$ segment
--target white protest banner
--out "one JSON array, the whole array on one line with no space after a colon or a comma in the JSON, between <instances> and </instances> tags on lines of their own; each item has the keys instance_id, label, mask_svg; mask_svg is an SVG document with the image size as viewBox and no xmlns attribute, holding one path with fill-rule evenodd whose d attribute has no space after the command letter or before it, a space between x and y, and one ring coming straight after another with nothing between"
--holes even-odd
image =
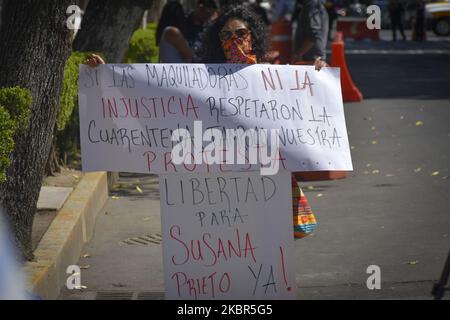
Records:
<instances>
[{"instance_id":1,"label":"white protest banner","mask_svg":"<svg viewBox=\"0 0 450 320\"><path fill-rule=\"evenodd\" d=\"M256 172L234 173L215 173L165 174L159 175L161 203L163 257L165 277L166 299L295 299L295 274L294 267L291 180L289 171L281 171L275 176L263 176Z\"/></svg>"},{"instance_id":2,"label":"white protest banner","mask_svg":"<svg viewBox=\"0 0 450 320\"><path fill-rule=\"evenodd\" d=\"M211 149L206 148L214 139L206 134L207 129L216 128L223 132L229 129L279 130L276 134L280 147L280 151L269 155L271 159L280 163L279 168L294 171L339 170L352 170L350 151L345 122L338 68L323 68L319 73L311 66L269 65L198 64L106 64L93 69L80 64L79 87L79 103L82 162L84 171L121 171L149 173L248 171L258 169L260 165L239 163L231 156L215 164L204 163ZM204 140L201 146L194 141L193 157L195 161L191 164L186 163L175 165L171 156L172 147L178 143L171 141L172 131L179 128L187 129L191 136ZM238 148L235 153L247 152Z\"/></svg>"}]
</instances>

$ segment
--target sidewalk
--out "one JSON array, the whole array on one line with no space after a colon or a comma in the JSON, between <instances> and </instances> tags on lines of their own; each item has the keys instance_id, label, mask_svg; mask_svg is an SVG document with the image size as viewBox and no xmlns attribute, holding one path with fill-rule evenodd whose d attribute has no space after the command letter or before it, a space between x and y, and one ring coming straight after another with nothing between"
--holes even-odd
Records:
<instances>
[{"instance_id":1,"label":"sidewalk","mask_svg":"<svg viewBox=\"0 0 450 320\"><path fill-rule=\"evenodd\" d=\"M127 292L140 293L147 297L161 298L164 294L161 245L159 240L161 233L158 181L157 176L151 175L130 174L122 173L114 186L116 191L112 192L104 212L99 214L92 240L84 249L83 254L79 261L82 284L88 287L82 292L63 290L61 298L66 299L95 299L98 291L104 298L111 298L117 294L127 296Z\"/></svg>"}]
</instances>

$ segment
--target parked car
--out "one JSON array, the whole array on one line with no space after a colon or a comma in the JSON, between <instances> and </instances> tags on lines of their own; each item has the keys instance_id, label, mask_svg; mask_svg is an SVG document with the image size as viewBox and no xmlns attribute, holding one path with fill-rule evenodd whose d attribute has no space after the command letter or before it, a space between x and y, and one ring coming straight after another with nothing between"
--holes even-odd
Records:
<instances>
[{"instance_id":1,"label":"parked car","mask_svg":"<svg viewBox=\"0 0 450 320\"><path fill-rule=\"evenodd\" d=\"M446 1L447 2L439 2L426 4L425 9L425 16L430 24L432 29L436 35L441 36L450 36L450 2Z\"/></svg>"}]
</instances>

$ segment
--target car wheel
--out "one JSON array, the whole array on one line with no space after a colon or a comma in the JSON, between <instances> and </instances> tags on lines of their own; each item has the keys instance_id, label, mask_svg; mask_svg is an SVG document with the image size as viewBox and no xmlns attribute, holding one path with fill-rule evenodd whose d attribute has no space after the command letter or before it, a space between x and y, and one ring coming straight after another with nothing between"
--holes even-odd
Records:
<instances>
[{"instance_id":1,"label":"car wheel","mask_svg":"<svg viewBox=\"0 0 450 320\"><path fill-rule=\"evenodd\" d=\"M437 36L446 36L450 35L450 19L439 19L434 23L433 30Z\"/></svg>"}]
</instances>

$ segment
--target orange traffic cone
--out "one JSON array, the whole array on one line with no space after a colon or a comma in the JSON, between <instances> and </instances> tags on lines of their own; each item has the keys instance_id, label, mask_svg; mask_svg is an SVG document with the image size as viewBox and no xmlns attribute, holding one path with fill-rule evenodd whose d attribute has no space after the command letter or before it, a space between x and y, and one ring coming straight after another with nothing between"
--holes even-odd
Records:
<instances>
[{"instance_id":1,"label":"orange traffic cone","mask_svg":"<svg viewBox=\"0 0 450 320\"><path fill-rule=\"evenodd\" d=\"M348 70L345 58L343 37L342 32L336 32L336 35L332 43L332 48L331 67L340 67L341 81L343 101L346 102L357 102L363 100L363 96L352 80L349 70Z\"/></svg>"}]
</instances>

